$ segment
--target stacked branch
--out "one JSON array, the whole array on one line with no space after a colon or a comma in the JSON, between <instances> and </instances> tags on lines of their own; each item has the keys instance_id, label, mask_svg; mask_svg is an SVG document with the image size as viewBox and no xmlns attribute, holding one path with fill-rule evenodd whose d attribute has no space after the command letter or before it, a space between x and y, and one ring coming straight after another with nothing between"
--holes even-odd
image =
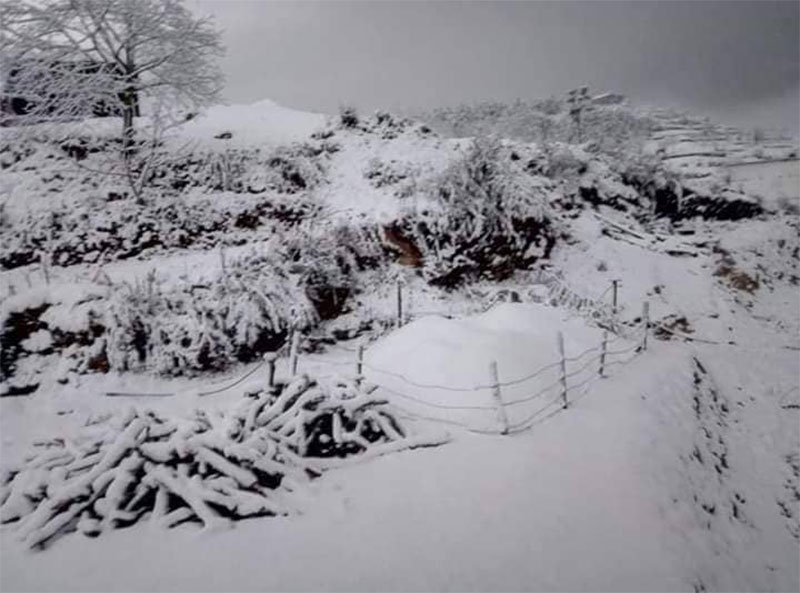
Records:
<instances>
[{"instance_id":1,"label":"stacked branch","mask_svg":"<svg viewBox=\"0 0 800 593\"><path fill-rule=\"evenodd\" d=\"M37 445L37 450L20 469L7 473L0 488L0 523L16 522L20 538L30 547L43 547L60 534L77 530L91 536L147 518L154 525L171 527L187 521L198 522L205 528L223 527L236 520L256 516L296 513L292 495L327 466L323 458L340 457L430 444L409 438L387 408L385 401L375 399L353 382L343 381L324 387L302 375L290 384L265 392L250 394L231 412L197 411L191 420L175 421L152 412L131 410L115 421L105 421L88 426L76 440L58 439Z\"/></svg>"}]
</instances>

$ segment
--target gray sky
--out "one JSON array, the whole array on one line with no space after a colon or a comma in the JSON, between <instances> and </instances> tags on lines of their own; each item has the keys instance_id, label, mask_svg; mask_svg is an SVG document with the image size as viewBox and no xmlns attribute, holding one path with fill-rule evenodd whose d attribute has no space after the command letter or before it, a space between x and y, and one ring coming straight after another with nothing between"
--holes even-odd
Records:
<instances>
[{"instance_id":1,"label":"gray sky","mask_svg":"<svg viewBox=\"0 0 800 593\"><path fill-rule=\"evenodd\" d=\"M639 102L688 108L700 114L745 126L786 126L796 133L800 124L800 1L624 1L480 2L344 1L188 0L189 8L215 16L228 52L222 66L227 76L225 99L235 103L269 98L289 107L332 113L342 103L353 103L362 109L428 107L494 99L541 98L585 84L596 90L623 92Z\"/></svg>"}]
</instances>

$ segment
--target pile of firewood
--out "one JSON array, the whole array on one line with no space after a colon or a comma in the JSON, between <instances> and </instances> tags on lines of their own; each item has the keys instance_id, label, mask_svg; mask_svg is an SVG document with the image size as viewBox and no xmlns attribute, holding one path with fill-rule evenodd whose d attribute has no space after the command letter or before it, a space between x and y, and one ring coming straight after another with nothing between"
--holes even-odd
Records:
<instances>
[{"instance_id":1,"label":"pile of firewood","mask_svg":"<svg viewBox=\"0 0 800 593\"><path fill-rule=\"evenodd\" d=\"M193 418L180 421L163 417L152 411L129 410L123 416L88 425L77 438L39 443L37 452L26 460L25 465L3 477L0 489L0 523L16 522L21 539L30 547L45 547L56 535L77 530L92 537L106 530L126 526L145 518L154 524L169 527L188 521L198 522L210 529L243 518L264 515L286 515L295 511L292 494L331 465L331 459L366 453L380 454L394 450L439 443L408 437L382 400L377 399L354 383L343 381L324 387L302 375L287 385L247 396L232 412L196 411Z\"/></svg>"}]
</instances>

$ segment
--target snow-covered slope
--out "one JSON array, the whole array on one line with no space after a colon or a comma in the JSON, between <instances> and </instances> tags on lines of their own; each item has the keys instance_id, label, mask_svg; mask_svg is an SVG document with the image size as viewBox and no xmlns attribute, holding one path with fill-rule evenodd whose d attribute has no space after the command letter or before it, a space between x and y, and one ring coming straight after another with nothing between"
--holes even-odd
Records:
<instances>
[{"instance_id":1,"label":"snow-covered slope","mask_svg":"<svg viewBox=\"0 0 800 593\"><path fill-rule=\"evenodd\" d=\"M247 105L221 105L211 107L182 126L179 135L181 141L192 140L205 144L220 143L230 139L229 144L236 146L258 147L273 146L306 140L314 132L322 128L329 119L326 115L306 112L292 109L282 106L270 100L263 100Z\"/></svg>"},{"instance_id":2,"label":"snow-covered slope","mask_svg":"<svg viewBox=\"0 0 800 593\"><path fill-rule=\"evenodd\" d=\"M5 532L2 579L4 590L126 590L450 590L795 590L798 564L791 520L781 514L780 502L791 508L791 456L798 443L791 416L785 418L776 383L791 380L798 363L789 354L761 353L755 366L752 349L731 355L715 347L655 342L645 353L594 386L568 409L516 436L476 436L456 431L456 439L445 447L402 453L332 472L316 485L301 517L246 521L230 531L198 534L190 527L156 535L144 526L103 535L99 542L76 535L39 554L23 553ZM530 307L516 305L462 324L467 332L475 324L500 332L515 320L515 334L536 340ZM441 383L451 377L448 367L463 365L465 377L473 371L474 359L455 344L445 366L426 375ZM777 382L770 387L753 380L754 373L770 372ZM405 370L403 353L399 352L393 369ZM376 353L398 338L391 336L375 346ZM10 408L5 407L4 420L10 422Z\"/></svg>"},{"instance_id":3,"label":"snow-covered slope","mask_svg":"<svg viewBox=\"0 0 800 593\"><path fill-rule=\"evenodd\" d=\"M76 435L91 418L118 412L130 403L176 417L230 408L268 379L258 357L224 360L225 376L191 367L192 376L171 377L109 368L108 360L77 367L71 357L86 347L101 349L93 323L127 300L145 309L153 295L181 295L160 310L165 317L195 302L200 312L185 327L205 337L220 303L250 303L224 291L233 282L255 289L276 315L304 307L313 287L342 280L313 263L341 257L353 271L347 305L332 318L305 328L298 369L326 381L356 373L359 345L367 345L361 367L374 396L387 400L411 431L448 431L452 441L440 447L393 454L327 472L298 497L303 515L242 521L229 531L198 534L192 525L155 532L142 525L104 533L96 541L76 533L35 554L22 549L11 525L0 529L0 589L26 590L798 590L800 404L798 218L785 211L722 221L697 215L654 216L660 169L634 184L636 167L577 146L503 142L496 153L513 164L543 197L553 222L554 245L547 258L496 283L481 279L447 290L429 284L414 268L396 266L386 251L347 244L365 259L383 257L382 265L362 271L331 238L350 227L380 235L385 224L431 205L443 172L469 152L473 141L442 138L421 125L379 113L352 125L263 103L215 108L179 127L170 143L196 146L167 173L186 185L164 185L142 205L108 195L112 187L75 170L58 146L8 166L3 187L7 206L3 242L21 254L2 271L2 323L16 315L13 349L3 350L3 365L15 363L15 386L32 394L0 398L0 464L6 470L22 460L33 441ZM489 366L495 360L508 423L519 428L505 435ZM562 410L559 332L564 335L568 374L569 408ZM598 353L607 329L611 351L624 351L600 378ZM534 422L524 423L540 400L522 401L545 387L550 409ZM275 270L268 259L303 240L292 264ZM276 376L289 377L284 334L269 347L281 347ZM648 348L640 353L643 306L649 302ZM398 285L407 325L394 329ZM458 168L446 189L467 187ZM617 281L616 318L610 313L613 281ZM106 397L106 392L175 394ZM308 286L291 284L310 268ZM246 308L241 328L259 315ZM197 393L230 386L210 397Z\"/></svg>"}]
</instances>

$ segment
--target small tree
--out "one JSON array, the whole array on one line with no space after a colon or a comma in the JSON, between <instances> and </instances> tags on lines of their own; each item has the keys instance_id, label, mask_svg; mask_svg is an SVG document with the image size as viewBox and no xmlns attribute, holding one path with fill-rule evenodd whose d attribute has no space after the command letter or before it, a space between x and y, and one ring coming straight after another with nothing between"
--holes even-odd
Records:
<instances>
[{"instance_id":1,"label":"small tree","mask_svg":"<svg viewBox=\"0 0 800 593\"><path fill-rule=\"evenodd\" d=\"M579 143L583 142L583 133L582 120L584 112L590 108L591 104L591 99L588 93L588 87L585 86L578 89L574 89L568 93L567 102L569 105L569 114L573 121L577 135L577 139Z\"/></svg>"},{"instance_id":2,"label":"small tree","mask_svg":"<svg viewBox=\"0 0 800 593\"><path fill-rule=\"evenodd\" d=\"M121 117L123 154L129 159L134 147L134 118L138 113L140 99L148 99L175 112L211 103L217 98L221 85L221 76L214 59L222 53L219 35L208 20L196 18L177 0L12 0L3 3L0 25L0 63L3 69L4 110L18 111L14 116L15 123L30 123L53 120L66 121L102 114Z\"/></svg>"}]
</instances>

